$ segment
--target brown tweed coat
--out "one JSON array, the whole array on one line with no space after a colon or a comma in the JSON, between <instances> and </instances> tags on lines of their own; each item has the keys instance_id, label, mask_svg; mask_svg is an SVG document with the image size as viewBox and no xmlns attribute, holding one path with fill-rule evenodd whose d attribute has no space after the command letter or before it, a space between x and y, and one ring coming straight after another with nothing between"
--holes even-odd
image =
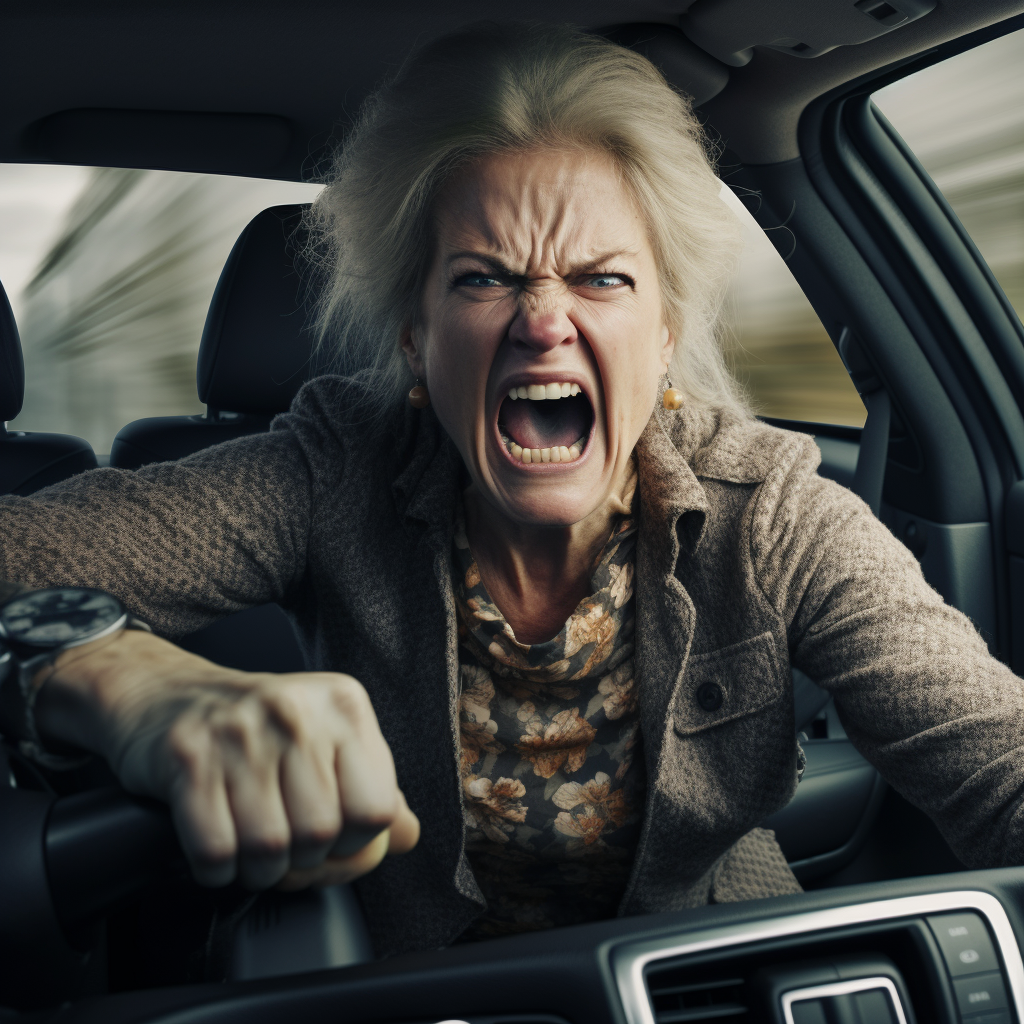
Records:
<instances>
[{"instance_id":1,"label":"brown tweed coat","mask_svg":"<svg viewBox=\"0 0 1024 1024\"><path fill-rule=\"evenodd\" d=\"M833 693L849 736L897 789L933 816L962 859L975 866L1018 863L1024 850L1022 682L991 656L970 623L925 584L916 561L852 493L816 474L818 450L810 438L710 410L691 408L654 414L638 445L640 521L636 559L636 664L649 786L642 835L620 913L631 914L796 891L797 887L772 836L756 826L790 799L798 782L789 666L793 663ZM480 911L482 899L463 850L457 714L458 652L450 564L461 461L431 411L406 410L391 426L375 427L360 412L365 392L356 381L326 376L307 385L270 433L239 439L181 460L132 472L102 468L26 498L0 498L0 576L36 587L63 583L105 587L168 637L181 635L248 605L278 600L298 624L312 666L351 673L367 687L394 755L400 784L424 828L414 852L388 861L356 885L380 955L445 945ZM695 693L707 681L719 685L723 699L717 710L704 710Z\"/></svg>"}]
</instances>

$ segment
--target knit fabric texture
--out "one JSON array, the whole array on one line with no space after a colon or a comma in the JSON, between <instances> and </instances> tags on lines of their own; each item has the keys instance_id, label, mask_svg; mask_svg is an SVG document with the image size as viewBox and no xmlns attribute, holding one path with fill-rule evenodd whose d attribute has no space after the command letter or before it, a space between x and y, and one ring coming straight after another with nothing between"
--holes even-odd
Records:
<instances>
[{"instance_id":1,"label":"knit fabric texture","mask_svg":"<svg viewBox=\"0 0 1024 1024\"><path fill-rule=\"evenodd\" d=\"M638 914L792 891L795 884L764 821L792 799L799 769L790 666L795 665L832 694L849 738L903 796L932 816L958 856L971 867L1016 864L1024 857L1024 693L1021 681L993 657L969 621L928 586L914 557L852 492L818 475L814 440L712 407L689 405L673 412L657 406L636 448L639 506L635 554L635 675L647 788L640 834L618 914ZM306 385L271 430L134 472L102 467L26 497L0 498L0 577L33 587L83 585L107 589L164 635L177 637L244 607L276 600L292 615L313 668L348 672L366 687L395 760L398 781L424 828L414 851L385 861L355 885L379 956L446 945L470 927L487 906L465 851L459 712L460 651L451 564L462 460L431 409L403 409L382 426L368 389L357 379L322 377Z\"/></svg>"}]
</instances>

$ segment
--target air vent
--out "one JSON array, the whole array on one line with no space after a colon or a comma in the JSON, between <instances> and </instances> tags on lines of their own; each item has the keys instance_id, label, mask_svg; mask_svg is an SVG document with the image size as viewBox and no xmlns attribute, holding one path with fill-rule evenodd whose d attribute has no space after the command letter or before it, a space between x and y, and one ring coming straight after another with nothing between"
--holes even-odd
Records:
<instances>
[{"instance_id":1,"label":"air vent","mask_svg":"<svg viewBox=\"0 0 1024 1024\"><path fill-rule=\"evenodd\" d=\"M648 970L647 983L655 1020L659 1024L700 1024L713 1021L741 1022L748 1020L748 1008L744 995L744 979L740 977L726 977L716 980L685 983L680 970L670 968Z\"/></svg>"}]
</instances>

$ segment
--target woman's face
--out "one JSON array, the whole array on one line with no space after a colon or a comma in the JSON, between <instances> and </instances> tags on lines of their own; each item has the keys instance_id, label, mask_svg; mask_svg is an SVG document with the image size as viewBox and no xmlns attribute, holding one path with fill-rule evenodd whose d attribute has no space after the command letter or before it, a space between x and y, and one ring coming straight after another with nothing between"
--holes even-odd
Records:
<instances>
[{"instance_id":1,"label":"woman's face","mask_svg":"<svg viewBox=\"0 0 1024 1024\"><path fill-rule=\"evenodd\" d=\"M610 156L601 152L537 151L495 154L475 161L447 184L435 211L435 252L423 291L420 318L402 342L414 373L428 385L433 409L458 448L478 491L503 514L525 525L569 526L600 508L626 477L633 449L650 416L673 343L664 321L657 270L646 227Z\"/></svg>"}]
</instances>

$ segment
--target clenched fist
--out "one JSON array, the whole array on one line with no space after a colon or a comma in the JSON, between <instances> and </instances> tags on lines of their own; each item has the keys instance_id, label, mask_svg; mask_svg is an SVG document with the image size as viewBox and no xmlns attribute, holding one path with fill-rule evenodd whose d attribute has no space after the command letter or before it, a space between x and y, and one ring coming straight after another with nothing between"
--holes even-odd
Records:
<instances>
[{"instance_id":1,"label":"clenched fist","mask_svg":"<svg viewBox=\"0 0 1024 1024\"><path fill-rule=\"evenodd\" d=\"M253 889L281 883L287 887L346 882L375 868L386 854L410 851L419 838L419 823L397 786L393 759L364 688L352 677L334 673L247 673L223 668L145 632L127 631L66 651L38 677L37 722L41 734L76 744L104 757L127 790L169 803L182 846L198 882L215 886L237 879Z\"/></svg>"}]
</instances>

